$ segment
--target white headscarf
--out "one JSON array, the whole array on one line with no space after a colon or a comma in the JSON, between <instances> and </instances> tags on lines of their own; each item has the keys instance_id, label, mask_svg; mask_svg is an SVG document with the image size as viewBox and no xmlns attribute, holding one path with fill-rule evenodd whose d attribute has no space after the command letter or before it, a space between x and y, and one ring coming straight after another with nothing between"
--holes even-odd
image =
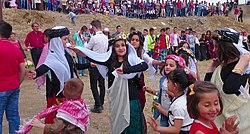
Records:
<instances>
[{"instance_id":1,"label":"white headscarf","mask_svg":"<svg viewBox=\"0 0 250 134\"><path fill-rule=\"evenodd\" d=\"M112 53L112 47L108 52L100 54L92 51L88 49L80 47L76 47L74 48L78 49L91 59L92 59L99 62L103 62L107 61L110 57ZM138 64L142 62L144 61L142 60L138 57L136 52L133 46L128 42L127 41L128 47L128 61L131 66L137 65ZM103 78L108 79L107 74L108 70L106 66L101 65L97 65L97 67L99 71L103 77ZM119 75L121 77L126 79L130 79L134 77L134 76L139 73L122 74L118 74L115 69L112 73L115 77Z\"/></svg>"},{"instance_id":2,"label":"white headscarf","mask_svg":"<svg viewBox=\"0 0 250 134\"><path fill-rule=\"evenodd\" d=\"M55 74L60 82L60 90L57 94L57 95L61 92L63 91L64 86L64 82L65 82L71 78L70 68L67 60L65 56L65 51L63 46L62 41L60 37L56 37L51 39L49 45L49 49L48 56L47 56L45 61L43 64L47 66L51 69L52 69Z\"/></svg>"}]
</instances>

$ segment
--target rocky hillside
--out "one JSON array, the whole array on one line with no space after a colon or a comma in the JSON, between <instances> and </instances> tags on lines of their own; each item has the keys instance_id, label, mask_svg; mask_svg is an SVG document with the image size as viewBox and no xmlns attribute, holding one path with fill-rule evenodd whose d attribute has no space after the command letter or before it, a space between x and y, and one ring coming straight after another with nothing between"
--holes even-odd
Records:
<instances>
[{"instance_id":1,"label":"rocky hillside","mask_svg":"<svg viewBox=\"0 0 250 134\"><path fill-rule=\"evenodd\" d=\"M23 41L27 33L32 30L30 26L32 22L37 22L41 24L41 31L45 30L46 28L50 28L57 25L61 25L66 26L70 29L71 33L73 33L80 29L80 27L84 25L89 26L89 23L94 19L99 19L103 24L103 28L108 27L111 31L111 33L114 32L116 26L121 25L124 32L128 32L130 27L134 26L139 30L152 27L156 28L158 33L161 28L168 27L172 28L176 26L180 30L184 29L188 27L192 27L198 34L204 33L207 30L215 30L216 28L229 27L233 28L240 31L243 30L250 32L250 26L248 22L250 22L249 16L250 14L250 6L243 6L243 10L245 10L246 15L245 13L244 17L246 21L243 23L239 23L233 20L233 15L229 15L229 17L220 16L196 17L191 17L161 18L153 20L132 19L120 16L107 16L99 14L93 15L88 15L84 14L82 15L78 15L76 19L76 26L74 26L70 23L70 19L64 14L48 11L34 11L11 9L3 9L3 16L4 20L10 23L13 27L13 31L17 33L20 40Z\"/></svg>"}]
</instances>

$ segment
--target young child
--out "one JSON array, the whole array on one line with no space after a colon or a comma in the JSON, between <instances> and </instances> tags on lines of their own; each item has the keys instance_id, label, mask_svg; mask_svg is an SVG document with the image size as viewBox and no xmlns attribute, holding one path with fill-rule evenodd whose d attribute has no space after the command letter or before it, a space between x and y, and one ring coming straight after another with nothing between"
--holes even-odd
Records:
<instances>
[{"instance_id":1,"label":"young child","mask_svg":"<svg viewBox=\"0 0 250 134\"><path fill-rule=\"evenodd\" d=\"M72 12L69 12L68 16L71 20L72 24L75 26L76 25L75 22L76 14L75 13L71 11Z\"/></svg>"},{"instance_id":2,"label":"young child","mask_svg":"<svg viewBox=\"0 0 250 134\"><path fill-rule=\"evenodd\" d=\"M232 116L225 120L222 127L219 132L217 127L216 126L213 121L216 117L222 113L223 108L222 103L219 92L216 86L213 84L209 82L205 81L197 81L194 85L192 84L189 89L187 93L187 109L189 114L191 118L195 119L193 123L192 124L189 134L226 134L224 133L230 134L237 133L237 127L239 123L239 122L235 124L235 122L237 118L236 116Z\"/></svg>"},{"instance_id":3,"label":"young child","mask_svg":"<svg viewBox=\"0 0 250 134\"><path fill-rule=\"evenodd\" d=\"M163 114L169 118L168 122L170 126L169 127L165 127L159 126L155 119L151 117L148 123L149 123L152 128L156 131L162 133L173 133L188 134L192 123L193 121L194 120L189 117L187 110L186 101L186 96L185 92L186 88L194 82L194 79L189 77L183 69L174 69L168 76L168 91L172 93L170 94L173 99L171 103L168 111L164 110L160 104L158 103L155 104L156 108L160 111L159 112Z\"/></svg>"},{"instance_id":4,"label":"young child","mask_svg":"<svg viewBox=\"0 0 250 134\"><path fill-rule=\"evenodd\" d=\"M160 51L160 38L156 38L156 41L153 52L153 59L157 60L161 60L160 59L162 53ZM154 65L154 67L156 71L157 74L158 71L158 65Z\"/></svg>"},{"instance_id":5,"label":"young child","mask_svg":"<svg viewBox=\"0 0 250 134\"><path fill-rule=\"evenodd\" d=\"M60 106L55 106L45 110L36 116L29 122L16 133L28 133L32 126L43 129L45 134L50 133L59 133L76 134L85 133L89 124L90 119L89 118L89 111L83 99L81 99L81 96L83 89L84 84L83 83L80 79L76 78L72 78L66 82L64 87L63 94L66 98L66 102L65 100ZM43 118L50 113L57 111L56 117L54 120L54 124L44 124L39 121L39 119Z\"/></svg>"},{"instance_id":6,"label":"young child","mask_svg":"<svg viewBox=\"0 0 250 134\"><path fill-rule=\"evenodd\" d=\"M166 56L166 59L165 64L162 69L163 70L162 76L160 79L160 90L158 91L154 91L154 90L148 87L144 87L144 91L145 90L149 93L153 94L154 95L158 92L158 98L157 102L162 105L163 109L167 111L168 109L169 111L170 102L171 104L170 98L168 94L167 87L168 87L167 83L168 83L167 77L169 73L178 68L180 68L184 69L185 65L185 63L184 59L178 56L174 55L171 54L171 55ZM160 123L161 126L167 127L169 126L168 121L168 117L160 113L159 113L158 109L155 109L154 114L154 119L156 119L160 116L159 115L161 116Z\"/></svg>"}]
</instances>

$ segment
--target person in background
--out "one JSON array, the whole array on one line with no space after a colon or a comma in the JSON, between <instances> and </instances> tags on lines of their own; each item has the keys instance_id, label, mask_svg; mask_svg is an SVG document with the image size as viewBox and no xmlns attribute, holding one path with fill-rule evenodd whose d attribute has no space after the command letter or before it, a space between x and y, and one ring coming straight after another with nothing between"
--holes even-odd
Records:
<instances>
[{"instance_id":1,"label":"person in background","mask_svg":"<svg viewBox=\"0 0 250 134\"><path fill-rule=\"evenodd\" d=\"M76 46L83 47L84 47L84 40L89 40L87 39L83 39L85 38L89 38L84 35L84 33L89 29L85 26L82 26L81 30L75 33L73 37L74 41L76 45ZM77 54L76 57L77 55L78 62L79 64L83 64L87 62L86 59L81 56ZM86 74L85 70L79 70L79 75L81 76L85 76Z\"/></svg>"},{"instance_id":2,"label":"person in background","mask_svg":"<svg viewBox=\"0 0 250 134\"><path fill-rule=\"evenodd\" d=\"M149 30L148 41L148 54L151 58L153 55L153 51L155 43L156 35L155 37L154 30L155 32L154 28L150 28Z\"/></svg>"},{"instance_id":3,"label":"person in background","mask_svg":"<svg viewBox=\"0 0 250 134\"><path fill-rule=\"evenodd\" d=\"M111 38L115 38L116 36L120 36L121 34L122 29L120 25L116 26L116 32L113 34L112 34Z\"/></svg>"},{"instance_id":4,"label":"person in background","mask_svg":"<svg viewBox=\"0 0 250 134\"><path fill-rule=\"evenodd\" d=\"M41 54L44 46L44 36L42 32L40 31L39 30L39 24L37 22L33 22L31 26L33 31L29 32L26 37L25 41L25 45L27 48L29 52L29 50L31 51L31 55L33 62L35 66L36 67Z\"/></svg>"},{"instance_id":5,"label":"person in background","mask_svg":"<svg viewBox=\"0 0 250 134\"><path fill-rule=\"evenodd\" d=\"M103 33L103 34L107 36L109 40L111 37L110 32L108 28L104 28Z\"/></svg>"},{"instance_id":6,"label":"person in background","mask_svg":"<svg viewBox=\"0 0 250 134\"><path fill-rule=\"evenodd\" d=\"M8 39L10 37L12 30L12 26L8 23L4 21L0 21L0 68L1 66L0 73L0 106L0 133L3 133L2 128L2 121L4 113L5 111L6 118L8 122L9 128L9 134L15 134L15 130L16 131L19 129L20 121L18 102L20 90L20 86L22 83L26 74L26 71L24 63L24 59L23 55L20 50L20 49L13 45Z\"/></svg>"},{"instance_id":7,"label":"person in background","mask_svg":"<svg viewBox=\"0 0 250 134\"><path fill-rule=\"evenodd\" d=\"M95 102L94 107L89 110L92 112L97 113L101 113L104 108L103 106L104 102L105 92L105 81L103 77L100 73L96 66L94 67L89 69L90 79L90 85ZM102 33L102 26L100 21L98 20L94 20L90 23L91 25L93 32L94 30L95 35L90 38L90 40L84 47L98 53L103 53L107 52L108 48L108 37ZM97 82L99 84L100 92L98 92Z\"/></svg>"},{"instance_id":8,"label":"person in background","mask_svg":"<svg viewBox=\"0 0 250 134\"><path fill-rule=\"evenodd\" d=\"M76 14L75 13L71 11L72 12L69 12L68 16L71 20L71 22L75 27L76 24L75 20L76 18Z\"/></svg>"},{"instance_id":9,"label":"person in background","mask_svg":"<svg viewBox=\"0 0 250 134\"><path fill-rule=\"evenodd\" d=\"M148 39L148 29L144 29L143 32L144 39L144 43L142 44L144 44L143 49L144 49L147 54L148 52L148 43L147 45L148 41L147 43Z\"/></svg>"},{"instance_id":10,"label":"person in background","mask_svg":"<svg viewBox=\"0 0 250 134\"><path fill-rule=\"evenodd\" d=\"M26 54L25 54L21 44L19 40L16 39L16 33L12 32L9 38L10 42L14 44L12 45L14 45L21 50L21 51L23 55L24 59L26 59Z\"/></svg>"}]
</instances>

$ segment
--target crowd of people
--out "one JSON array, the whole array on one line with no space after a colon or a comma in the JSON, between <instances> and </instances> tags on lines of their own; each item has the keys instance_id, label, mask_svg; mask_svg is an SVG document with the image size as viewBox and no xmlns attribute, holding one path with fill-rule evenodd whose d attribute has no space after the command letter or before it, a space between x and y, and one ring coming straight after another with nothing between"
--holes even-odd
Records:
<instances>
[{"instance_id":1,"label":"crowd of people","mask_svg":"<svg viewBox=\"0 0 250 134\"><path fill-rule=\"evenodd\" d=\"M206 0L202 1L186 0L159 0L153 1L145 0L147 1L129 0L118 1L116 0L5 0L3 2L6 8L12 8L25 9L32 10L30 9L41 10L45 10L56 11L66 13L74 12L72 13L77 14L94 14L99 13L107 15L118 15L125 16L130 18L153 19L159 17L174 17L195 16L220 15L225 15L227 16L230 11L238 6L238 0L232 0L222 3L220 2L216 3L212 3L206 2Z\"/></svg>"},{"instance_id":2,"label":"crowd of people","mask_svg":"<svg viewBox=\"0 0 250 134\"><path fill-rule=\"evenodd\" d=\"M16 34L12 32L12 26L6 22L0 20L0 64L3 68L0 72L0 98L2 102L0 106L1 123L0 128L2 134L2 119L5 111L9 127L9 133L28 133L34 126L43 129L45 133L82 133L86 132L90 122L89 114L94 113L103 114L105 94L107 93L109 106L109 115L112 134L126 133L147 134L147 123L158 133L168 133L195 134L199 133L210 134L229 134L242 133L250 133L249 118L250 100L248 79L249 73L250 52L248 51L250 37L244 31L238 32L229 28L218 29L214 31L208 31L199 38L194 29L188 28L179 32L177 27L160 29L160 34L156 36L154 28L144 29L142 33L134 27L130 27L130 33L122 33L122 28L119 24L112 36L107 28L102 28L101 20L92 20L89 28L83 25L73 36L71 41L69 36L70 32L67 27L59 26L46 29L43 33L39 29L39 23L35 22L31 25L33 31L27 34L25 41L25 45L30 51L35 68L26 72L24 64L25 55L19 41L15 39ZM37 88L41 89L46 82L46 97L47 105L45 110L39 113L19 128L20 120L18 105L20 86L25 77L36 80ZM79 77L86 75L87 68L89 72L89 82L94 100L93 108L87 105L81 97L85 85ZM144 113L146 98L146 92L152 94L156 97L153 104L153 116L146 119ZM197 62L204 60L213 60L208 68L204 81L200 79ZM146 76L155 83L155 77L157 73L161 74L159 89L150 87L144 80ZM107 81L108 89L105 89L105 81ZM74 57L74 52L77 56L77 61ZM160 117L160 124L156 121ZM44 123L39 120L45 118ZM147 69L148 75L144 75Z\"/></svg>"}]
</instances>

